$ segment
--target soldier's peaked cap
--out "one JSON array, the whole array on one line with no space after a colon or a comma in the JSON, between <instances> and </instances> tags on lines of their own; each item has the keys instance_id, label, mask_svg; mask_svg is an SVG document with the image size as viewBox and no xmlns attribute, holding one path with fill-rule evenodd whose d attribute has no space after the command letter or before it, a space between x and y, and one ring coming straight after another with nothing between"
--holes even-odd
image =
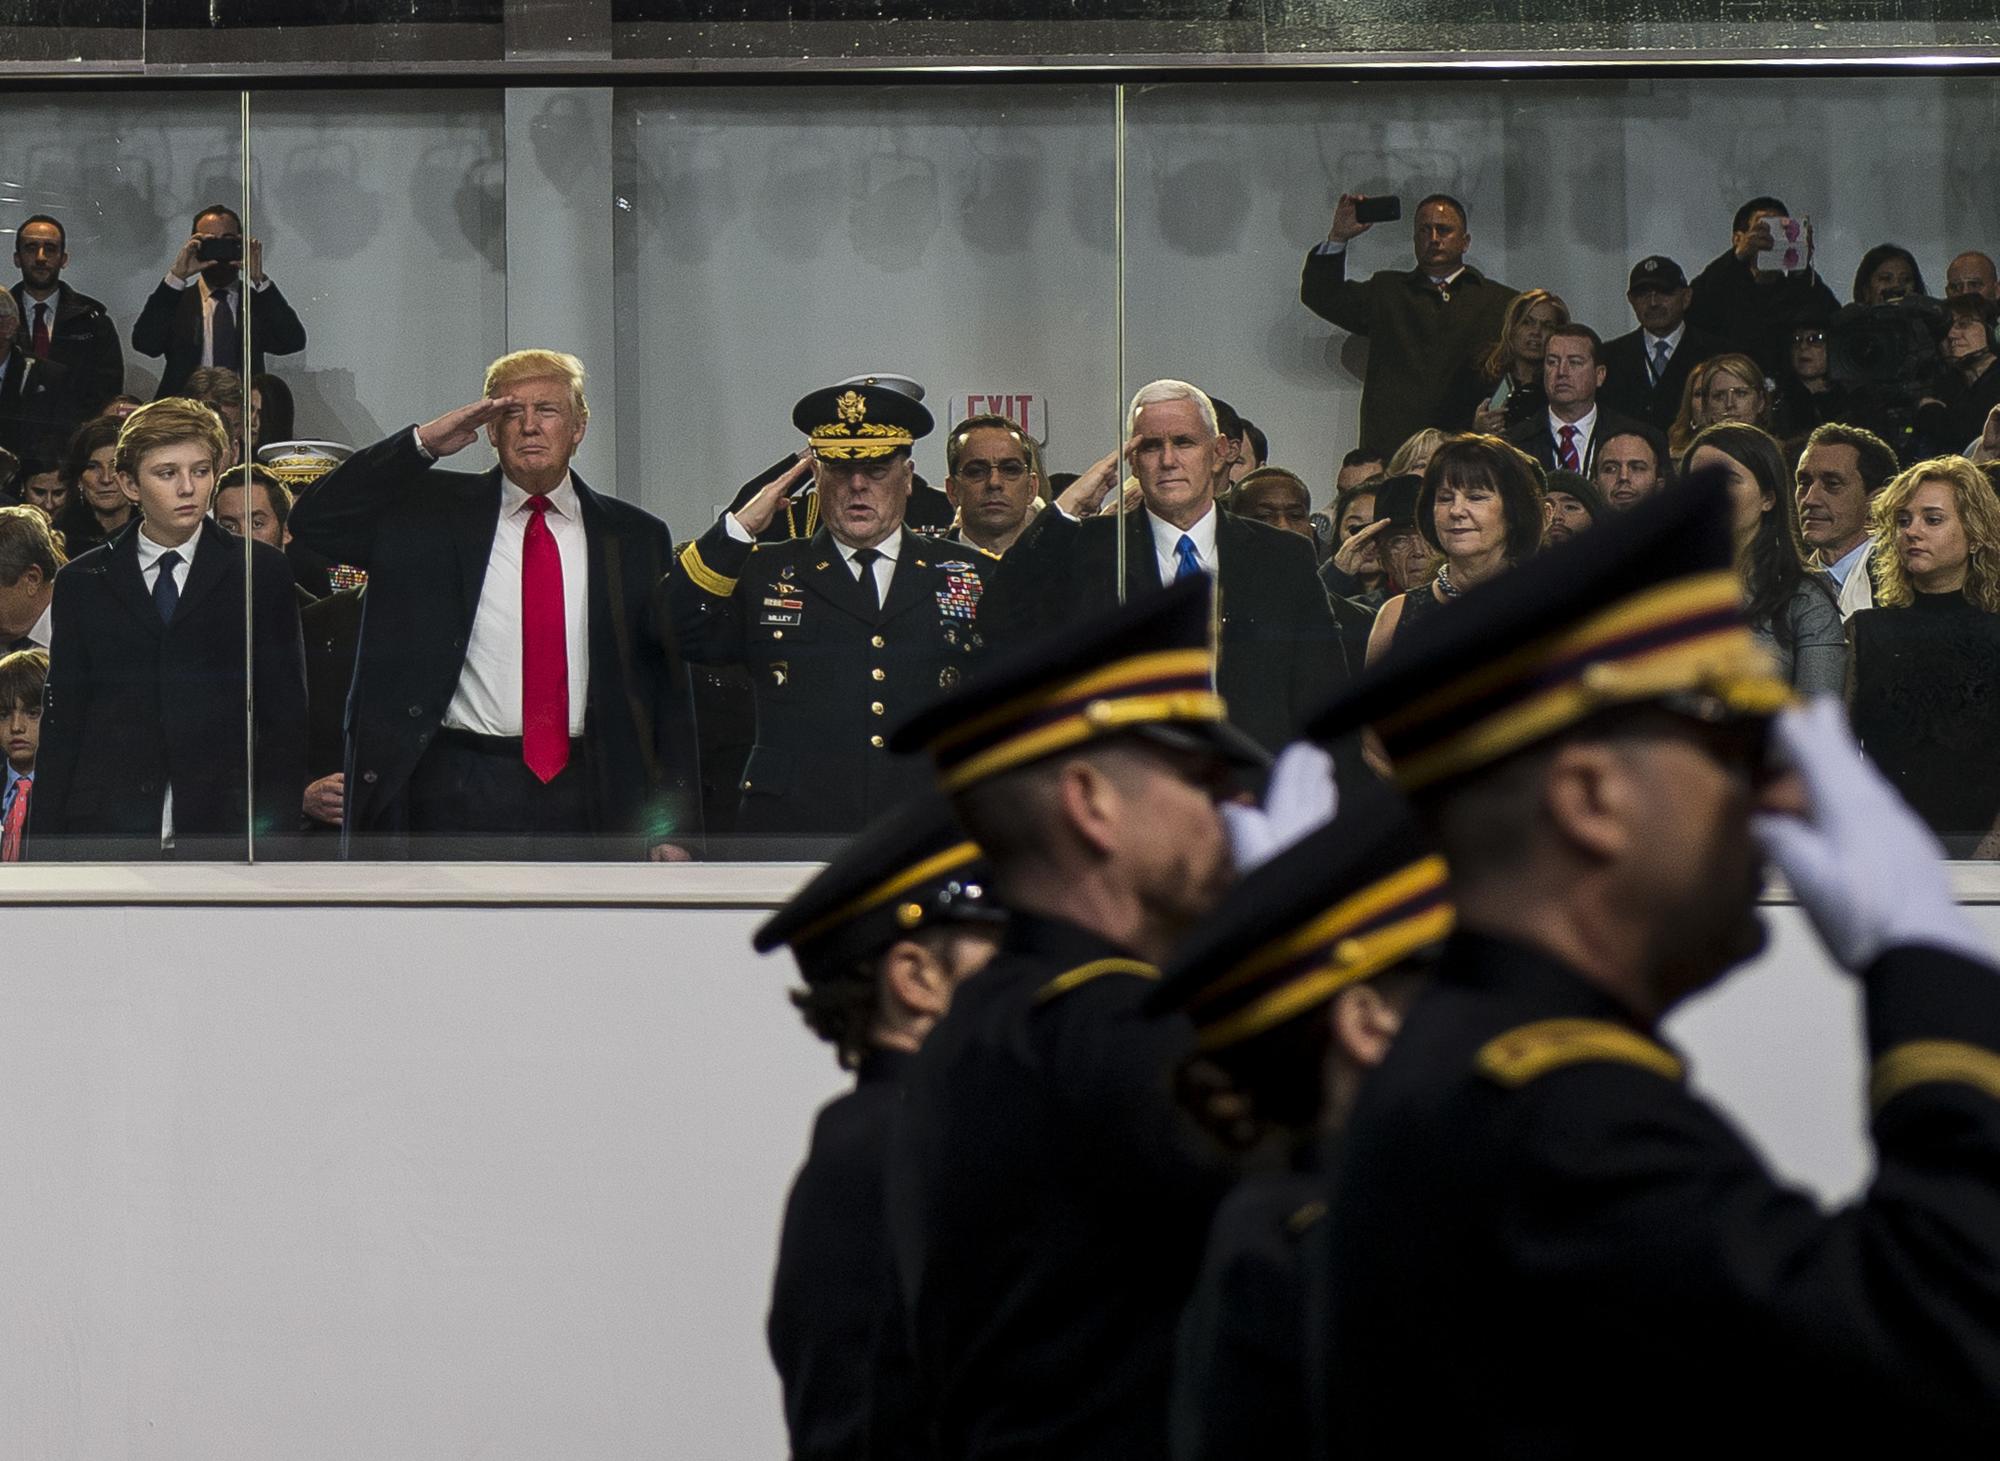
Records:
<instances>
[{"instance_id":1,"label":"soldier's peaked cap","mask_svg":"<svg viewBox=\"0 0 2000 1461\"><path fill-rule=\"evenodd\" d=\"M1445 865L1395 790L1370 779L1345 792L1336 819L1249 873L1218 909L1185 939L1145 1005L1150 1013L1185 1010L1205 1051L1227 1048L1323 1007L1344 989L1390 968L1448 935L1455 921Z\"/></svg>"},{"instance_id":2,"label":"soldier's peaked cap","mask_svg":"<svg viewBox=\"0 0 2000 1461\"><path fill-rule=\"evenodd\" d=\"M878 819L850 840L831 861L755 932L752 945L761 953L789 944L807 981L836 975L914 932L941 924L998 921L1002 916L990 893L988 867L980 850L957 826L943 797L925 794Z\"/></svg>"},{"instance_id":3,"label":"soldier's peaked cap","mask_svg":"<svg viewBox=\"0 0 2000 1461\"><path fill-rule=\"evenodd\" d=\"M931 412L901 386L893 386L876 377L864 377L812 392L801 399L794 408L793 425L807 436L816 455L829 460L863 460L887 456L898 449L907 448L932 431L934 422Z\"/></svg>"},{"instance_id":4,"label":"soldier's peaked cap","mask_svg":"<svg viewBox=\"0 0 2000 1461\"><path fill-rule=\"evenodd\" d=\"M1216 657L1210 634L1211 582L1199 573L1086 622L1025 644L979 668L958 690L916 714L890 735L891 750L927 752L933 759L941 788L950 792L1104 737L1135 735L1172 748L1212 754L1241 765L1262 765L1268 759L1256 743L1226 721L1226 705L1214 685Z\"/></svg>"},{"instance_id":5,"label":"soldier's peaked cap","mask_svg":"<svg viewBox=\"0 0 2000 1461\"><path fill-rule=\"evenodd\" d=\"M1390 651L1309 719L1308 733L1322 739L1370 725L1379 735L1404 789L1415 790L1474 771L1613 706L1697 695L1734 713L1768 715L1790 700L1790 688L1751 637L1734 566L1730 506L1723 474L1705 470L1474 590L1396 635Z\"/></svg>"}]
</instances>

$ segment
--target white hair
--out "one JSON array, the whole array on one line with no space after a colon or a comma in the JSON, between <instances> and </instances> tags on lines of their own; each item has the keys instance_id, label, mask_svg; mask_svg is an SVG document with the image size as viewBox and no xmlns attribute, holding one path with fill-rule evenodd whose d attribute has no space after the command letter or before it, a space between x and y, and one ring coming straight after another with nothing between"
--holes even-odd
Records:
<instances>
[{"instance_id":1,"label":"white hair","mask_svg":"<svg viewBox=\"0 0 2000 1461\"><path fill-rule=\"evenodd\" d=\"M1137 417L1145 406L1177 401L1192 402L1211 435L1219 435L1219 425L1212 399L1192 383L1175 379L1160 379L1145 385L1133 396L1128 414L1127 433L1136 430Z\"/></svg>"}]
</instances>

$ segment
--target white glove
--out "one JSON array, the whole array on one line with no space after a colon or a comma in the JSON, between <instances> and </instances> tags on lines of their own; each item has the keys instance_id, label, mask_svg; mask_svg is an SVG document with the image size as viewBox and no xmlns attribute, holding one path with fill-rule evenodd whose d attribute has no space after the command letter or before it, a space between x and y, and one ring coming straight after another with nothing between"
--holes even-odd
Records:
<instances>
[{"instance_id":1,"label":"white glove","mask_svg":"<svg viewBox=\"0 0 2000 1461\"><path fill-rule=\"evenodd\" d=\"M1334 817L1339 801L1332 758L1320 747L1303 741L1290 744L1278 755L1270 777L1262 807L1226 802L1220 808L1230 840L1235 867L1241 874L1269 860Z\"/></svg>"},{"instance_id":2,"label":"white glove","mask_svg":"<svg viewBox=\"0 0 2000 1461\"><path fill-rule=\"evenodd\" d=\"M1991 966L1995 956L1955 902L1942 867L1943 850L1931 831L1861 752L1848 727L1843 706L1830 696L1782 712L1774 726L1780 745L1805 782L1810 810L1806 817L1760 813L1752 823L1759 842L1787 879L1830 954L1846 969L1860 973L1890 948L1919 945L1948 950Z\"/></svg>"}]
</instances>

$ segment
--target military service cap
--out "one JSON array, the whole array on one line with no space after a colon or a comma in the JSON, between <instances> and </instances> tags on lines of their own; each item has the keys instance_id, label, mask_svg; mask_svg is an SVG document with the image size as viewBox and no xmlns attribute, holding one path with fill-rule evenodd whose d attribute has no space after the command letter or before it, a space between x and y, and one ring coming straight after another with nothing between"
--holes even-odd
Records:
<instances>
[{"instance_id":1,"label":"military service cap","mask_svg":"<svg viewBox=\"0 0 2000 1461\"><path fill-rule=\"evenodd\" d=\"M1406 473L1388 478L1374 486L1374 512L1372 521L1389 520L1393 529L1416 529L1416 502L1423 480L1420 474Z\"/></svg>"},{"instance_id":2,"label":"military service cap","mask_svg":"<svg viewBox=\"0 0 2000 1461\"><path fill-rule=\"evenodd\" d=\"M807 394L794 408L793 424L806 435L815 454L827 460L863 460L883 457L911 446L934 428L931 412L909 390L916 385L899 377L864 377Z\"/></svg>"},{"instance_id":3,"label":"military service cap","mask_svg":"<svg viewBox=\"0 0 2000 1461\"><path fill-rule=\"evenodd\" d=\"M859 833L810 881L754 933L753 945L760 954L788 944L808 982L845 975L855 964L885 950L898 939L943 923L997 923L1004 917L991 896L983 853L956 825L943 798L926 795L887 814Z\"/></svg>"},{"instance_id":4,"label":"military service cap","mask_svg":"<svg viewBox=\"0 0 2000 1461\"><path fill-rule=\"evenodd\" d=\"M1400 797L1387 786L1368 780L1346 794L1337 818L1247 874L1218 911L1189 934L1147 1001L1147 1012L1186 1011L1204 1051L1226 1049L1322 1007L1344 989L1387 970L1446 937L1455 921L1444 860L1428 843Z\"/></svg>"},{"instance_id":5,"label":"military service cap","mask_svg":"<svg viewBox=\"0 0 2000 1461\"><path fill-rule=\"evenodd\" d=\"M1310 719L1310 734L1325 739L1365 725L1375 728L1405 790L1431 786L1490 764L1614 706L1679 699L1708 711L1763 716L1782 708L1792 693L1749 631L1733 561L1729 504L1722 475L1707 471L1472 591L1447 610L1419 621L1397 636L1390 651Z\"/></svg>"},{"instance_id":6,"label":"military service cap","mask_svg":"<svg viewBox=\"0 0 2000 1461\"><path fill-rule=\"evenodd\" d=\"M1192 576L1078 626L1027 644L977 670L956 692L914 716L889 737L894 751L926 751L933 757L941 787L950 792L1107 736L1136 735L1176 749L1208 753L1237 764L1262 766L1268 759L1254 741L1226 721L1226 704L1214 686L1216 655L1210 635L1211 581L1206 574Z\"/></svg>"}]
</instances>

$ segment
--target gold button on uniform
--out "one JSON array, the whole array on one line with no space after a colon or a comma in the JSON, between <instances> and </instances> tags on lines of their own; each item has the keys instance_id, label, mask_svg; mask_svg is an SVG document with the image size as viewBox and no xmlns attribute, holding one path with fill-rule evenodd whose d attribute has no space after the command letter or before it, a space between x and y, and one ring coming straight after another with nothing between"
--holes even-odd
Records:
<instances>
[{"instance_id":1,"label":"gold button on uniform","mask_svg":"<svg viewBox=\"0 0 2000 1461\"><path fill-rule=\"evenodd\" d=\"M884 670L878 667L871 671L871 677L876 681L882 681L886 679L886 674Z\"/></svg>"},{"instance_id":2,"label":"gold button on uniform","mask_svg":"<svg viewBox=\"0 0 2000 1461\"><path fill-rule=\"evenodd\" d=\"M870 737L870 743L872 747L881 748L885 746L885 740L883 736L879 734L875 734Z\"/></svg>"},{"instance_id":3,"label":"gold button on uniform","mask_svg":"<svg viewBox=\"0 0 2000 1461\"><path fill-rule=\"evenodd\" d=\"M871 711L874 715L881 716L886 712L882 702L872 702L870 707Z\"/></svg>"},{"instance_id":4,"label":"gold button on uniform","mask_svg":"<svg viewBox=\"0 0 2000 1461\"><path fill-rule=\"evenodd\" d=\"M873 647L879 648L884 647L886 642L884 637L878 634L871 638L871 643Z\"/></svg>"}]
</instances>

